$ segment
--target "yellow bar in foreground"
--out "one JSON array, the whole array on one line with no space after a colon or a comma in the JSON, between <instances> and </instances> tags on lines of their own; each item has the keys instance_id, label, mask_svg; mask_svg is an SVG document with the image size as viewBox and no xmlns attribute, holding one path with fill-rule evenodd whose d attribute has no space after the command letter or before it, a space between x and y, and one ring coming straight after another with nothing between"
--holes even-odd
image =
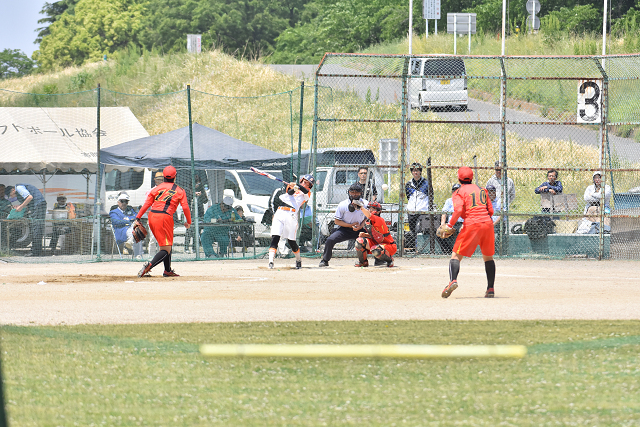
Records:
<instances>
[{"instance_id":1,"label":"yellow bar in foreground","mask_svg":"<svg viewBox=\"0 0 640 427\"><path fill-rule=\"evenodd\" d=\"M355 358L353 357L396 358L522 358L527 354L527 347L519 345L291 345L287 344L277 345L255 344L226 344L208 345L200 345L201 354L214 357L315 357L319 358L330 357Z\"/></svg>"}]
</instances>

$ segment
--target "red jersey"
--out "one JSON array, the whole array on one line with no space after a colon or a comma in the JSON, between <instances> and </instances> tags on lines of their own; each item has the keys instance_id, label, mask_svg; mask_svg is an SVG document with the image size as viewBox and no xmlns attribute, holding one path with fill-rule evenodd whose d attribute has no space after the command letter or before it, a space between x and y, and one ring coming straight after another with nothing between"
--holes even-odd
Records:
<instances>
[{"instance_id":1,"label":"red jersey","mask_svg":"<svg viewBox=\"0 0 640 427\"><path fill-rule=\"evenodd\" d=\"M465 226L468 225L488 222L493 223L491 217L493 214L493 207L487 193L486 189L481 188L474 184L464 184L453 194L452 199L454 207L454 212L451 217L448 224L451 228L456 223L459 217L463 217Z\"/></svg>"},{"instance_id":2,"label":"red jersey","mask_svg":"<svg viewBox=\"0 0 640 427\"><path fill-rule=\"evenodd\" d=\"M389 244L394 242L394 238L390 233L387 225L384 219L377 215L371 215L367 222L369 222L371 227L370 233L377 244ZM376 235L378 238L382 237L382 240L376 239Z\"/></svg>"},{"instance_id":3,"label":"red jersey","mask_svg":"<svg viewBox=\"0 0 640 427\"><path fill-rule=\"evenodd\" d=\"M172 216L175 212L179 203L181 204L188 224L192 223L190 209L188 205L185 191L175 183L169 182L164 182L151 189L144 204L141 208L137 215L138 220L142 217L146 210L150 208L150 212L157 213L163 213Z\"/></svg>"}]
</instances>

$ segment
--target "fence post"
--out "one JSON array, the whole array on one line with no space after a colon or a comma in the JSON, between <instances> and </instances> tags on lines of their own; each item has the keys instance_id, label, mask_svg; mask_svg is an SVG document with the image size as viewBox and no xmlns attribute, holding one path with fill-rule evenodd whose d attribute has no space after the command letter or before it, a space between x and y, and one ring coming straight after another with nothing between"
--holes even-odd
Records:
<instances>
[{"instance_id":1,"label":"fence post","mask_svg":"<svg viewBox=\"0 0 640 427\"><path fill-rule=\"evenodd\" d=\"M304 91L304 80L302 80L300 88L301 92L300 99L299 125L299 130L298 153L298 157L297 174L298 178L300 177L301 157L302 136L303 126L303 113Z\"/></svg>"},{"instance_id":2,"label":"fence post","mask_svg":"<svg viewBox=\"0 0 640 427\"><path fill-rule=\"evenodd\" d=\"M398 227L398 240L400 243L400 257L404 256L404 181L405 159L407 148L407 88L407 84L409 65L411 56L405 56L402 75L402 113L401 120L400 167L399 200Z\"/></svg>"},{"instance_id":3,"label":"fence post","mask_svg":"<svg viewBox=\"0 0 640 427\"><path fill-rule=\"evenodd\" d=\"M2 370L1 361L0 363L0 427L7 427L8 425L6 416L4 396L3 389L3 381ZM0 353L1 355L1 350Z\"/></svg>"},{"instance_id":4,"label":"fence post","mask_svg":"<svg viewBox=\"0 0 640 427\"><path fill-rule=\"evenodd\" d=\"M427 170L428 192L429 218L430 252L432 255L435 254L435 216L433 212L435 210L434 199L434 194L432 182L433 182L432 178L431 157L427 158ZM416 239L416 250L418 249ZM415 255L418 255L417 251ZM424 229L423 232L423 237L424 235Z\"/></svg>"},{"instance_id":5,"label":"fence post","mask_svg":"<svg viewBox=\"0 0 640 427\"><path fill-rule=\"evenodd\" d=\"M499 157L502 169L502 184L501 202L503 214L502 227L506 231L499 233L499 256L505 255L504 247L506 244L508 249L509 218L508 181L506 142L506 105L507 101L506 90L506 70L504 62L504 56L500 57L501 75L501 97L500 101L501 127L500 136Z\"/></svg>"},{"instance_id":6,"label":"fence post","mask_svg":"<svg viewBox=\"0 0 640 427\"><path fill-rule=\"evenodd\" d=\"M190 144L191 164L191 170L192 200L194 203L194 213L192 221L195 225L194 241L196 248L195 254L197 261L199 258L199 250L200 246L199 237L199 216L197 198L195 194L195 190L196 186L195 181L195 169L194 150L193 141L192 116L190 90L190 84L187 84L187 97L188 109L189 131Z\"/></svg>"},{"instance_id":7,"label":"fence post","mask_svg":"<svg viewBox=\"0 0 640 427\"><path fill-rule=\"evenodd\" d=\"M601 260L604 258L604 217L605 219L604 193L606 185L606 159L608 143L608 76L602 64L598 58L593 58L602 75L603 79L603 86L601 102L602 113L601 124L601 138L600 147L601 151L599 168L602 173L601 189L600 218L598 245L598 259ZM604 57L601 58L604 62Z\"/></svg>"},{"instance_id":8,"label":"fence post","mask_svg":"<svg viewBox=\"0 0 640 427\"><path fill-rule=\"evenodd\" d=\"M101 262L101 204L101 188L102 172L100 158L100 149L101 143L100 139L101 127L100 115L101 103L101 87L99 82L97 88L97 140L97 156L96 199L96 205L97 231L96 230L97 238L97 245L96 260Z\"/></svg>"},{"instance_id":9,"label":"fence post","mask_svg":"<svg viewBox=\"0 0 640 427\"><path fill-rule=\"evenodd\" d=\"M318 74L327 55L324 56L316 70L314 80L314 111L312 128L311 143L309 171L313 171L313 177L317 177L316 165L317 145L318 106L318 93L319 89L318 78ZM317 187L315 184L312 189L312 204L313 208L312 213L312 224L316 224L317 220L317 200L316 193ZM320 236L319 235L320 230L314 226L312 229L312 244L313 248L318 248Z\"/></svg>"}]
</instances>

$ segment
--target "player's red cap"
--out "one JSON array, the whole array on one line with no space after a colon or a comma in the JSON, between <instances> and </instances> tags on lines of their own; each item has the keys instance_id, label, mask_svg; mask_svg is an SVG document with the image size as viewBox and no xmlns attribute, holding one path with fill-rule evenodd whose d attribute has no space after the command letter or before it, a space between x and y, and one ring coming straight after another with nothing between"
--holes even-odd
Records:
<instances>
[{"instance_id":1,"label":"player's red cap","mask_svg":"<svg viewBox=\"0 0 640 427\"><path fill-rule=\"evenodd\" d=\"M177 172L175 168L173 166L169 165L170 166L165 167L163 171L163 175L165 178L172 179L176 177Z\"/></svg>"},{"instance_id":2,"label":"player's red cap","mask_svg":"<svg viewBox=\"0 0 640 427\"><path fill-rule=\"evenodd\" d=\"M466 167L460 167L457 173L459 181L472 181L473 179L473 171L471 168L464 166Z\"/></svg>"}]
</instances>

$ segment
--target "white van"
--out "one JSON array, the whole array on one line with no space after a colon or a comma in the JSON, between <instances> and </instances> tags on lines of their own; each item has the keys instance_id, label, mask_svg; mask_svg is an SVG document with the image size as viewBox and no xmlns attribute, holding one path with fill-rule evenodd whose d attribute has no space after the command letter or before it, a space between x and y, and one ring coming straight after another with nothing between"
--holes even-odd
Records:
<instances>
[{"instance_id":1,"label":"white van","mask_svg":"<svg viewBox=\"0 0 640 427\"><path fill-rule=\"evenodd\" d=\"M424 112L433 107L454 107L462 111L466 111L468 104L468 96L466 70L463 59L454 57L439 57L437 58L412 58L410 65L410 75L408 92L412 108L417 108Z\"/></svg>"}]
</instances>

